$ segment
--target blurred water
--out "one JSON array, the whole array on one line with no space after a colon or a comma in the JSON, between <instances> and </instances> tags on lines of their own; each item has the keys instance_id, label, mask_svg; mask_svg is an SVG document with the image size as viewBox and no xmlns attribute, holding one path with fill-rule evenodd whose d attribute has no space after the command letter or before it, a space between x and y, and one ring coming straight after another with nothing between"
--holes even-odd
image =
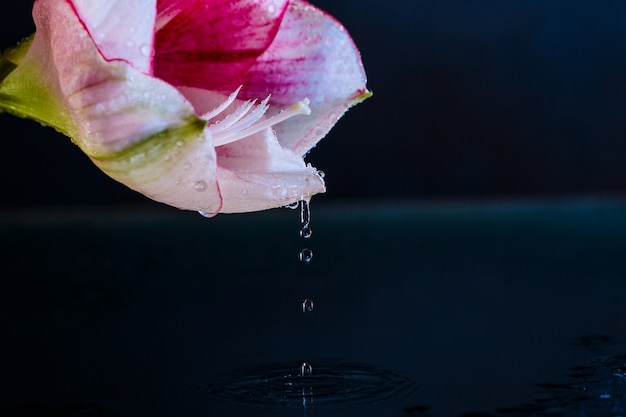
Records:
<instances>
[{"instance_id":1,"label":"blurred water","mask_svg":"<svg viewBox=\"0 0 626 417\"><path fill-rule=\"evenodd\" d=\"M320 208L314 212L315 234L309 240L317 255L306 267L293 255L301 249L298 213L288 210L204 219L194 213L162 212L72 212L6 213L0 216L0 237L3 243L0 288L0 322L2 326L0 415L39 416L419 416L621 415L624 397L626 295L626 205L620 201L564 201ZM271 395L257 389L242 402L224 394L243 379L297 377L305 360L314 367L309 386L297 385L299 392L282 391L287 399L267 402ZM315 300L315 310L303 315L302 299ZM366 391L389 383L398 390ZM329 382L337 385L334 398ZM358 388L343 391L351 383Z\"/></svg>"}]
</instances>

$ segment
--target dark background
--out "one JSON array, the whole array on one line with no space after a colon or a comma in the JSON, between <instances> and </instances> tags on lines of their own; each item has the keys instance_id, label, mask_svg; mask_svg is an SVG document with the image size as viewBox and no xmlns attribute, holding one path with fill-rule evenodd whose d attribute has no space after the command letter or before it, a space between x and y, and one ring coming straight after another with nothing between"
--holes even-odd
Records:
<instances>
[{"instance_id":1,"label":"dark background","mask_svg":"<svg viewBox=\"0 0 626 417\"><path fill-rule=\"evenodd\" d=\"M508 198L585 195L622 196L626 191L626 3L618 1L595 2L571 0L547 1L415 1L318 0L313 3L334 15L347 27L360 48L374 97L350 111L306 159L327 174L328 193L317 202ZM5 208L106 205L127 205L152 207L156 204L106 177L66 138L34 122L0 114L2 159L0 175L3 181L0 205ZM0 48L10 47L33 30L30 0L5 3L0 31Z\"/></svg>"}]
</instances>

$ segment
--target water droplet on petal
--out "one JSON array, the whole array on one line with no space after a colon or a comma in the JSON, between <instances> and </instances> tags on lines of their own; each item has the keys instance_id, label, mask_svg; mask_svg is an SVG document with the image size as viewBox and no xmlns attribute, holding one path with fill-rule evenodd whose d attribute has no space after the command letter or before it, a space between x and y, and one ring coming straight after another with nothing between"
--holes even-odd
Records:
<instances>
[{"instance_id":1,"label":"water droplet on petal","mask_svg":"<svg viewBox=\"0 0 626 417\"><path fill-rule=\"evenodd\" d=\"M320 178L324 179L326 175L325 176L325 172L321 170L317 170L317 174Z\"/></svg>"},{"instance_id":2,"label":"water droplet on petal","mask_svg":"<svg viewBox=\"0 0 626 417\"><path fill-rule=\"evenodd\" d=\"M297 200L296 202L290 203L284 206L284 208L293 209L294 209L298 208L299 204L299 203Z\"/></svg>"},{"instance_id":3,"label":"water droplet on petal","mask_svg":"<svg viewBox=\"0 0 626 417\"><path fill-rule=\"evenodd\" d=\"M206 182L201 180L196 182L195 182L193 187L196 191L201 192L205 191L207 188L208 187Z\"/></svg>"},{"instance_id":4,"label":"water droplet on petal","mask_svg":"<svg viewBox=\"0 0 626 417\"><path fill-rule=\"evenodd\" d=\"M312 250L308 248L305 248L300 251L299 256L299 260L304 263L308 264L312 261L313 254Z\"/></svg>"},{"instance_id":5,"label":"water droplet on petal","mask_svg":"<svg viewBox=\"0 0 626 417\"><path fill-rule=\"evenodd\" d=\"M202 216L206 218L211 218L215 216L216 214L217 213L212 213L204 211L198 211L198 213Z\"/></svg>"},{"instance_id":6,"label":"water droplet on petal","mask_svg":"<svg viewBox=\"0 0 626 417\"><path fill-rule=\"evenodd\" d=\"M305 299L302 304L302 311L306 313L307 312L312 312L314 308L314 303L313 301L309 299Z\"/></svg>"},{"instance_id":7,"label":"water droplet on petal","mask_svg":"<svg viewBox=\"0 0 626 417\"><path fill-rule=\"evenodd\" d=\"M187 171L191 169L192 165L190 162L186 162L183 166L183 170L186 170Z\"/></svg>"},{"instance_id":8,"label":"water droplet on petal","mask_svg":"<svg viewBox=\"0 0 626 417\"><path fill-rule=\"evenodd\" d=\"M141 46L140 49L141 54L147 57L149 56L151 52L151 48L150 45L146 44L145 44Z\"/></svg>"},{"instance_id":9,"label":"water droplet on petal","mask_svg":"<svg viewBox=\"0 0 626 417\"><path fill-rule=\"evenodd\" d=\"M311 377L312 375L312 367L310 363L304 362L301 366L301 370L300 375L303 377Z\"/></svg>"},{"instance_id":10,"label":"water droplet on petal","mask_svg":"<svg viewBox=\"0 0 626 417\"><path fill-rule=\"evenodd\" d=\"M129 49L130 48L134 47L135 44L134 43L132 40L128 40L126 43L126 45Z\"/></svg>"}]
</instances>

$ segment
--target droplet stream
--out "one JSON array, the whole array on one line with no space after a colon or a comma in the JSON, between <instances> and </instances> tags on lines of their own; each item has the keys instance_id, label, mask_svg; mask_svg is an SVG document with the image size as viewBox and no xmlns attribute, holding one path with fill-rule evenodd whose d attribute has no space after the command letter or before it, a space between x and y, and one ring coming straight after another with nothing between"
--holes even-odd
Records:
<instances>
[{"instance_id":1,"label":"droplet stream","mask_svg":"<svg viewBox=\"0 0 626 417\"><path fill-rule=\"evenodd\" d=\"M299 255L299 259L300 261L306 263L304 264L309 264L311 261L313 257L313 253L311 249L307 248L303 248L300 252Z\"/></svg>"}]
</instances>

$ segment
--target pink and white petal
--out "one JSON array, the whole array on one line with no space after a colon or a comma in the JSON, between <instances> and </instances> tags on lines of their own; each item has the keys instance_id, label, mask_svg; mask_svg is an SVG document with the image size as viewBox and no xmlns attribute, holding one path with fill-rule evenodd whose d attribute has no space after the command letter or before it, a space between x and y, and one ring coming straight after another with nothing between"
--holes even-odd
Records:
<instances>
[{"instance_id":1,"label":"pink and white petal","mask_svg":"<svg viewBox=\"0 0 626 417\"><path fill-rule=\"evenodd\" d=\"M280 124L275 127L281 145L303 155L315 145L332 127L348 108L367 97L366 77L359 52L344 27L332 17L302 0L292 0L289 6L274 42L249 70L245 78L238 82L244 86L240 94L240 98L264 97L271 93L271 103L275 111L290 105L304 98L310 99L311 115L305 119L293 119Z\"/></svg>"},{"instance_id":2,"label":"pink and white petal","mask_svg":"<svg viewBox=\"0 0 626 417\"><path fill-rule=\"evenodd\" d=\"M158 9L154 67L155 75L174 85L217 90L222 91L239 86L233 84L233 79L240 79L255 61L268 47L274 39L287 7L288 0L176 0L159 1Z\"/></svg>"},{"instance_id":3,"label":"pink and white petal","mask_svg":"<svg viewBox=\"0 0 626 417\"><path fill-rule=\"evenodd\" d=\"M166 155L153 164L137 164L132 173L121 170L117 171L107 170L107 174L134 190L139 192L156 201L184 210L200 211L216 215L222 209L222 198L216 176L217 166L214 148L211 143L209 136L206 131L199 136L174 138L175 144L169 148ZM101 165L101 161L95 160L96 165Z\"/></svg>"},{"instance_id":4,"label":"pink and white petal","mask_svg":"<svg viewBox=\"0 0 626 417\"><path fill-rule=\"evenodd\" d=\"M53 91L71 122L72 131L68 132L76 144L108 175L129 187L155 200L187 210L220 210L221 200L216 178L217 160L211 139L204 131L205 123L196 117L192 106L175 88L161 80L149 76L137 70L124 61L105 61L67 0L36 0L33 12L37 30L31 47L23 62L36 62L45 76L49 89Z\"/></svg>"},{"instance_id":5,"label":"pink and white petal","mask_svg":"<svg viewBox=\"0 0 626 417\"><path fill-rule=\"evenodd\" d=\"M300 171L261 173L248 172L244 173L237 173L218 167L218 179L223 199L221 213L238 213L258 211L285 206L324 191L323 183L314 168L310 167Z\"/></svg>"},{"instance_id":6,"label":"pink and white petal","mask_svg":"<svg viewBox=\"0 0 626 417\"><path fill-rule=\"evenodd\" d=\"M37 30L29 55L36 54L31 59L36 60L46 67L41 70L46 73L50 89L57 91L58 99L73 120L76 130L72 135L75 142L89 155L116 152L139 140L168 128L185 125L195 114L191 105L175 88L160 80L142 73L123 61L108 62L102 57L82 23L75 14L71 4L66 0L37 0L33 12ZM63 30L52 30L52 28L63 28Z\"/></svg>"},{"instance_id":7,"label":"pink and white petal","mask_svg":"<svg viewBox=\"0 0 626 417\"><path fill-rule=\"evenodd\" d=\"M121 60L125 61L141 72L148 74L152 73L152 61L156 12L156 0L109 0L105 1L83 0L71 0L79 18L91 36L103 56L107 60Z\"/></svg>"},{"instance_id":8,"label":"pink and white petal","mask_svg":"<svg viewBox=\"0 0 626 417\"><path fill-rule=\"evenodd\" d=\"M287 149L281 147L275 135L269 128L254 135L233 143L216 148L218 164L218 182L223 200L222 211L227 213L255 211L280 207L325 191L324 182L315 168L305 165L302 157Z\"/></svg>"}]
</instances>

